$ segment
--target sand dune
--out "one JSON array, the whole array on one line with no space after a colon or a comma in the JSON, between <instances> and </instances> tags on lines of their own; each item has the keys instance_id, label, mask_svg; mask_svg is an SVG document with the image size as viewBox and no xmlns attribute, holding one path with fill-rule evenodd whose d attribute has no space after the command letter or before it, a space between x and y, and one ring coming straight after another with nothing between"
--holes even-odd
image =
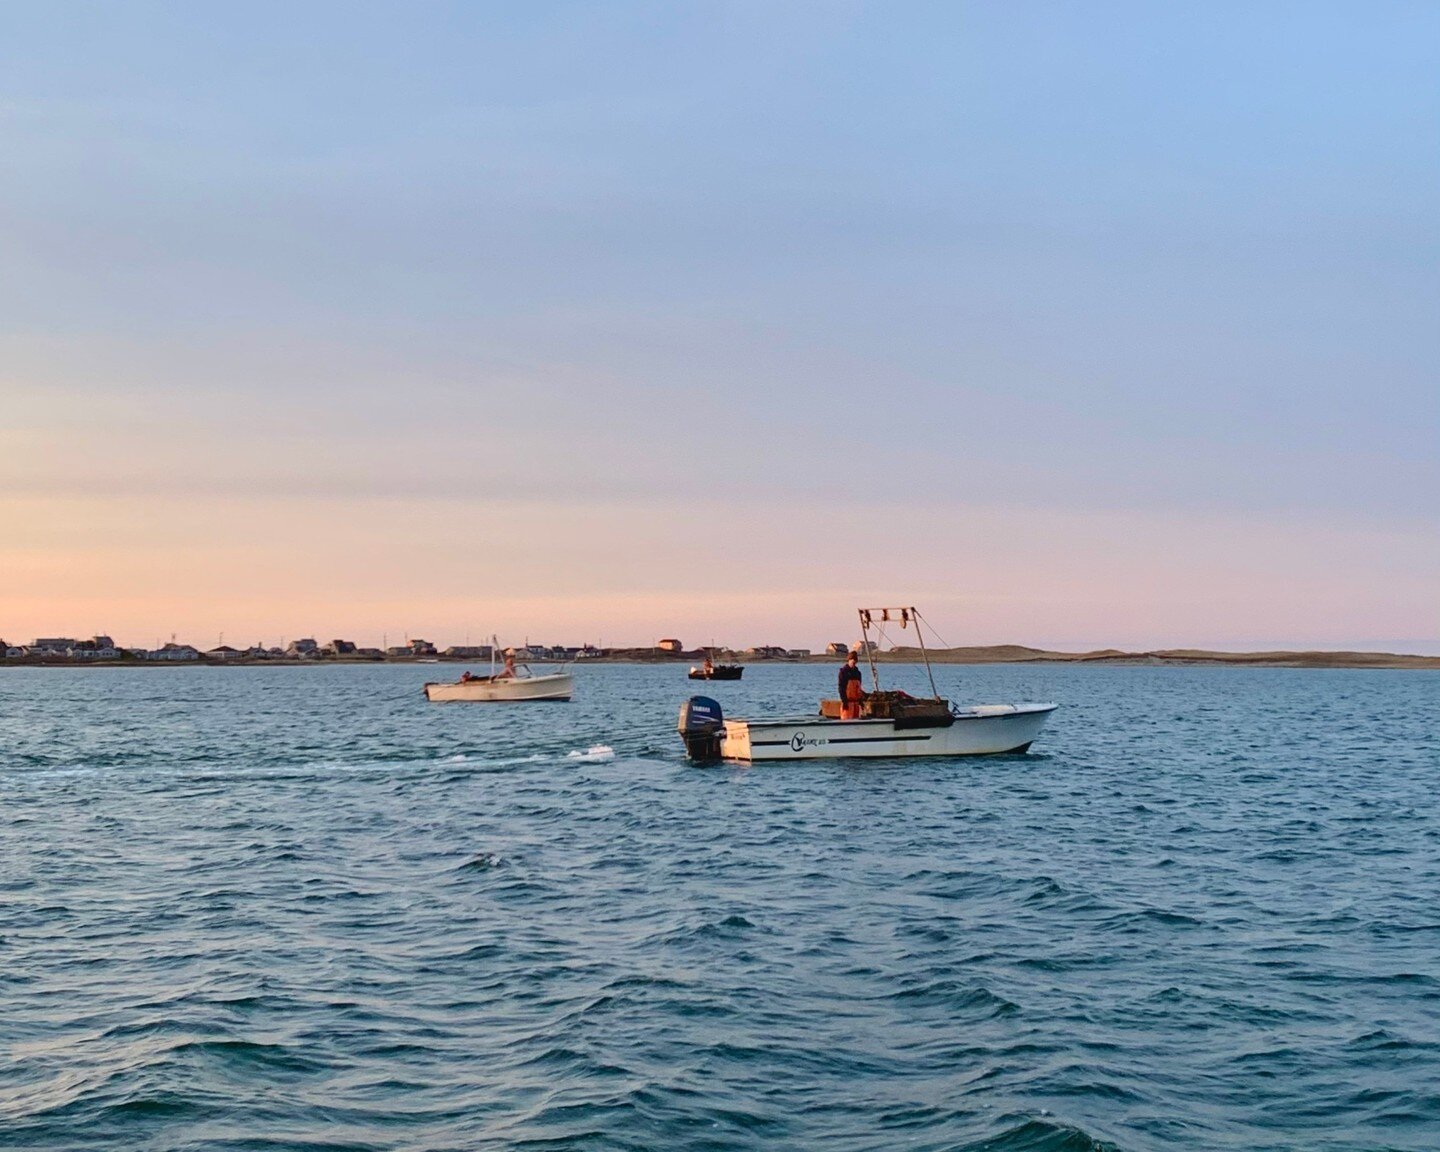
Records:
<instances>
[{"instance_id":1,"label":"sand dune","mask_svg":"<svg viewBox=\"0 0 1440 1152\"><path fill-rule=\"evenodd\" d=\"M1338 651L1294 651L1228 652L1191 649L1172 649L1138 652L1109 649L1078 653L1052 651L1017 645L996 645L929 650L930 659L935 663L974 664L1030 662L1200 665L1209 664L1315 668L1371 668L1440 669L1440 657L1389 653ZM888 661L917 661L921 659L920 649L913 647L900 647L883 652L879 658Z\"/></svg>"}]
</instances>

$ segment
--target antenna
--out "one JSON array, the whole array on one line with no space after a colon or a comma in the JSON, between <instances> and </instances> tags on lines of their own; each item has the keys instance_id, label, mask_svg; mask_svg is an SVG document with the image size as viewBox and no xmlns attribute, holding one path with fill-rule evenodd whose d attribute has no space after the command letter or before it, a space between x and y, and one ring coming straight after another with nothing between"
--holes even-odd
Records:
<instances>
[{"instance_id":1,"label":"antenna","mask_svg":"<svg viewBox=\"0 0 1440 1152\"><path fill-rule=\"evenodd\" d=\"M880 683L874 653L874 648L870 639L870 629L872 622L871 611L867 609L859 609L858 613L862 631L862 644L872 676L872 683L876 692L880 691Z\"/></svg>"},{"instance_id":2,"label":"antenna","mask_svg":"<svg viewBox=\"0 0 1440 1152\"><path fill-rule=\"evenodd\" d=\"M933 671L928 656L920 625L920 615L917 609L911 607L908 612L915 625L917 638L922 654L933 695L936 700L940 699L933 677Z\"/></svg>"}]
</instances>

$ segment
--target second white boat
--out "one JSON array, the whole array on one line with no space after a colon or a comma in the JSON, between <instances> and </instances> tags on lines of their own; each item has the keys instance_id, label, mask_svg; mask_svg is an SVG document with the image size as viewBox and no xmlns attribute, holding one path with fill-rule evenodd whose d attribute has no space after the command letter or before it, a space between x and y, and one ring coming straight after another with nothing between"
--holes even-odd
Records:
<instances>
[{"instance_id":1,"label":"second white boat","mask_svg":"<svg viewBox=\"0 0 1440 1152\"><path fill-rule=\"evenodd\" d=\"M569 701L573 693L573 677L567 665L562 665L559 671L536 676L526 664L517 664L515 649L505 650L503 670L496 672L495 660L499 650L498 638L492 636L490 651L491 675L478 678L467 672L457 681L448 683L429 682L424 685L425 695L430 702L484 702Z\"/></svg>"},{"instance_id":2,"label":"second white boat","mask_svg":"<svg viewBox=\"0 0 1440 1152\"><path fill-rule=\"evenodd\" d=\"M426 698L432 702L476 702L569 701L573 693L573 676L567 672L539 676L519 675L512 678L478 678L447 683L426 683L424 687Z\"/></svg>"}]
</instances>

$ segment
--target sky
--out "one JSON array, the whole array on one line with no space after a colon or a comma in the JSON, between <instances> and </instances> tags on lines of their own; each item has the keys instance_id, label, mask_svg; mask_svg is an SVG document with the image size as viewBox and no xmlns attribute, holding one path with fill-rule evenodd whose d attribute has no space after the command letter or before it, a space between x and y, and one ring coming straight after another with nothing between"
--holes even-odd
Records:
<instances>
[{"instance_id":1,"label":"sky","mask_svg":"<svg viewBox=\"0 0 1440 1152\"><path fill-rule=\"evenodd\" d=\"M787 2L24 3L0 0L0 637L109 633L123 642L274 643L289 637L503 641L816 645L854 638L856 606L917 603L949 644L1019 643L1058 648L1365 648L1440 653L1440 9L1434 2Z\"/></svg>"}]
</instances>

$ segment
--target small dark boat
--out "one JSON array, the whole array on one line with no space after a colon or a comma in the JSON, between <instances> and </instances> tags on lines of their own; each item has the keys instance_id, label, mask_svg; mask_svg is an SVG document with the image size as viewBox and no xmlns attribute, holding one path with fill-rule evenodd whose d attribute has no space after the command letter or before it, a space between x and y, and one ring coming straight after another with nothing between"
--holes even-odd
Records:
<instances>
[{"instance_id":1,"label":"small dark boat","mask_svg":"<svg viewBox=\"0 0 1440 1152\"><path fill-rule=\"evenodd\" d=\"M741 679L744 669L742 665L717 664L708 669L701 667L691 667L688 674L689 679L698 680L737 681Z\"/></svg>"}]
</instances>

